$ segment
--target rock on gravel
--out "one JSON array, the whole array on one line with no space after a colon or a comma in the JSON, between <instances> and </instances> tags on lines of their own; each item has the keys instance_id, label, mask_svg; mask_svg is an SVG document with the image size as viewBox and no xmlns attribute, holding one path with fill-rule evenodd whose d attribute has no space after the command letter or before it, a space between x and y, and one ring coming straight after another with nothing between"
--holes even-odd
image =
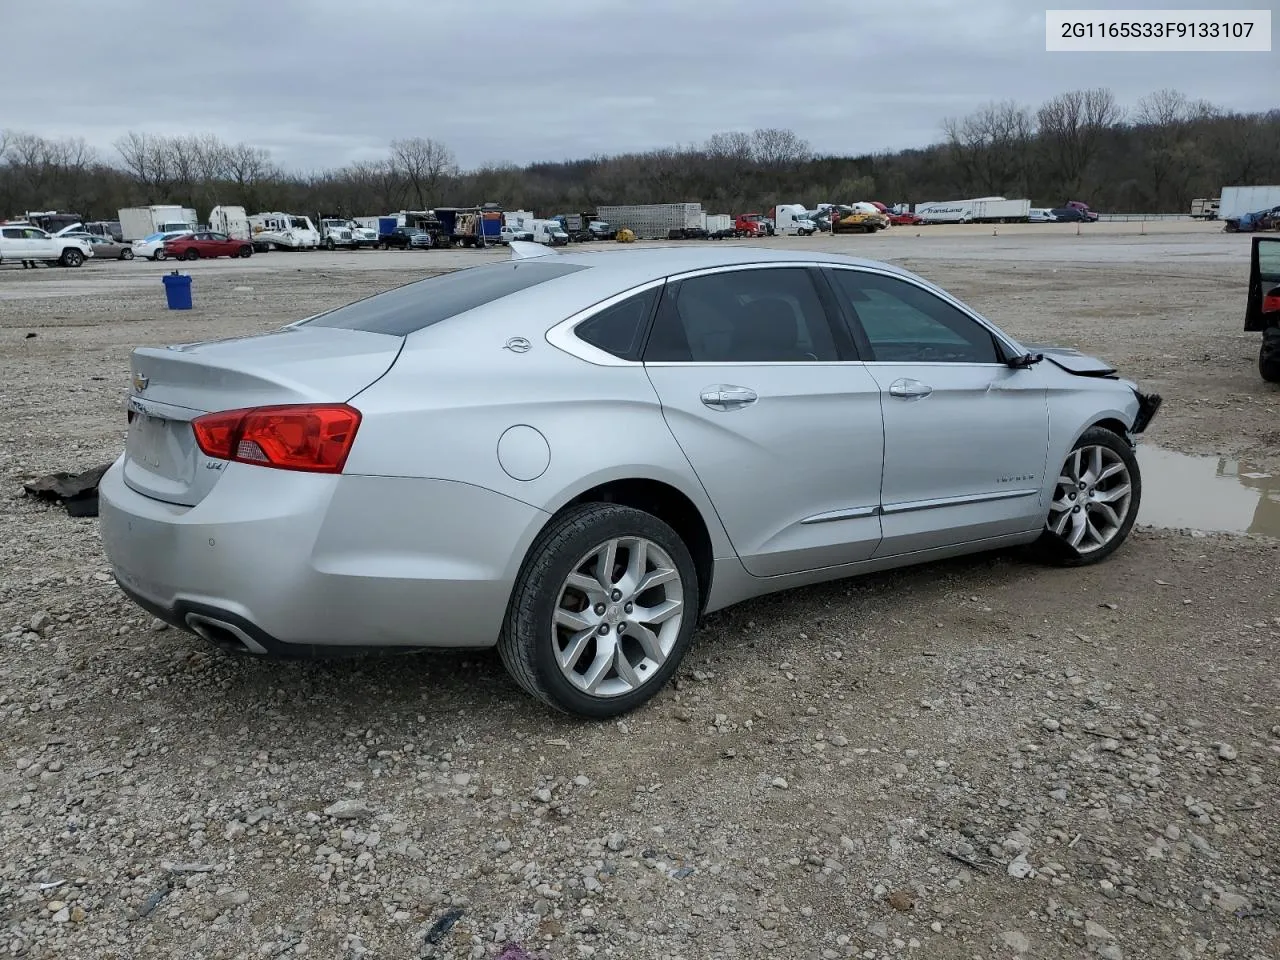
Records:
<instances>
[{"instance_id":1,"label":"rock on gravel","mask_svg":"<svg viewBox=\"0 0 1280 960\"><path fill-rule=\"evenodd\" d=\"M324 810L325 815L336 819L353 820L365 819L373 815L373 811L364 801L356 799L343 799L333 803Z\"/></svg>"}]
</instances>

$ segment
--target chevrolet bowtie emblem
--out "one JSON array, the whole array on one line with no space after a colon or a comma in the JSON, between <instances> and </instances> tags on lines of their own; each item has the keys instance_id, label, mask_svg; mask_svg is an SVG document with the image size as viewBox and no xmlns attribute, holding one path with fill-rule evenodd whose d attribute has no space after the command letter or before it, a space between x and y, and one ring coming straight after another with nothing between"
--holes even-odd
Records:
<instances>
[{"instance_id":1,"label":"chevrolet bowtie emblem","mask_svg":"<svg viewBox=\"0 0 1280 960\"><path fill-rule=\"evenodd\" d=\"M142 392L146 390L149 383L149 378L141 373L134 373L132 380L133 388L138 392Z\"/></svg>"}]
</instances>

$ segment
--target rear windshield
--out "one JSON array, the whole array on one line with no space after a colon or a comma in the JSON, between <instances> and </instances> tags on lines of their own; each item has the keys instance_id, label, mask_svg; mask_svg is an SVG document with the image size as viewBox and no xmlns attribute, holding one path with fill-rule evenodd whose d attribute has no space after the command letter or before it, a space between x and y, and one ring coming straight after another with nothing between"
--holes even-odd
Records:
<instances>
[{"instance_id":1,"label":"rear windshield","mask_svg":"<svg viewBox=\"0 0 1280 960\"><path fill-rule=\"evenodd\" d=\"M308 321L306 325L347 329L398 336L404 336L501 298L586 268L580 265L534 261L512 261L477 266L417 281L339 308Z\"/></svg>"}]
</instances>

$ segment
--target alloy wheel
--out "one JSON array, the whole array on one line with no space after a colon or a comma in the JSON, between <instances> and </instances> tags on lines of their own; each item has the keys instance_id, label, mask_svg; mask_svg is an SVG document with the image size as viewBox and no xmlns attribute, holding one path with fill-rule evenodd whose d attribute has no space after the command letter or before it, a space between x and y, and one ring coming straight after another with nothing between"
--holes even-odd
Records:
<instances>
[{"instance_id":1,"label":"alloy wheel","mask_svg":"<svg viewBox=\"0 0 1280 960\"><path fill-rule=\"evenodd\" d=\"M592 696L607 698L625 695L648 682L668 658L676 644L684 615L684 584L673 559L655 542L637 536L609 539L582 557L561 585L552 619L553 654L563 676L579 690Z\"/></svg>"},{"instance_id":2,"label":"alloy wheel","mask_svg":"<svg viewBox=\"0 0 1280 960\"><path fill-rule=\"evenodd\" d=\"M1083 555L1103 548L1114 539L1124 526L1132 504L1132 483L1128 468L1116 451L1101 445L1086 445L1073 450L1066 460L1056 484L1047 524L1047 528Z\"/></svg>"}]
</instances>

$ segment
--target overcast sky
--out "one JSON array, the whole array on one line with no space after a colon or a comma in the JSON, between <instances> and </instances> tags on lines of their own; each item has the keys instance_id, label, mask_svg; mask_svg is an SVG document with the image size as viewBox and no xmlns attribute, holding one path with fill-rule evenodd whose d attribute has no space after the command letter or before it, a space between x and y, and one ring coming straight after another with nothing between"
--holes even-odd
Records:
<instances>
[{"instance_id":1,"label":"overcast sky","mask_svg":"<svg viewBox=\"0 0 1280 960\"><path fill-rule=\"evenodd\" d=\"M1085 86L1108 86L1126 106L1157 87L1174 86L1189 97L1240 110L1265 110L1280 101L1280 54L1046 54L1044 8L1072 5L1021 0L297 0L119 0L64 3L0 0L0 32L6 39L0 126L50 136L82 136L114 157L111 143L128 129L167 134L206 132L268 148L274 161L289 169L315 169L385 155L389 139L421 135L447 142L463 165L562 159L700 141L718 130L790 127L821 152L850 153L923 145L939 138L941 120L1010 96L1033 106L1057 93ZM1186 8L1274 8L1274 0L1186 0ZM1175 4L1086 0L1074 6L1129 8Z\"/></svg>"}]
</instances>

